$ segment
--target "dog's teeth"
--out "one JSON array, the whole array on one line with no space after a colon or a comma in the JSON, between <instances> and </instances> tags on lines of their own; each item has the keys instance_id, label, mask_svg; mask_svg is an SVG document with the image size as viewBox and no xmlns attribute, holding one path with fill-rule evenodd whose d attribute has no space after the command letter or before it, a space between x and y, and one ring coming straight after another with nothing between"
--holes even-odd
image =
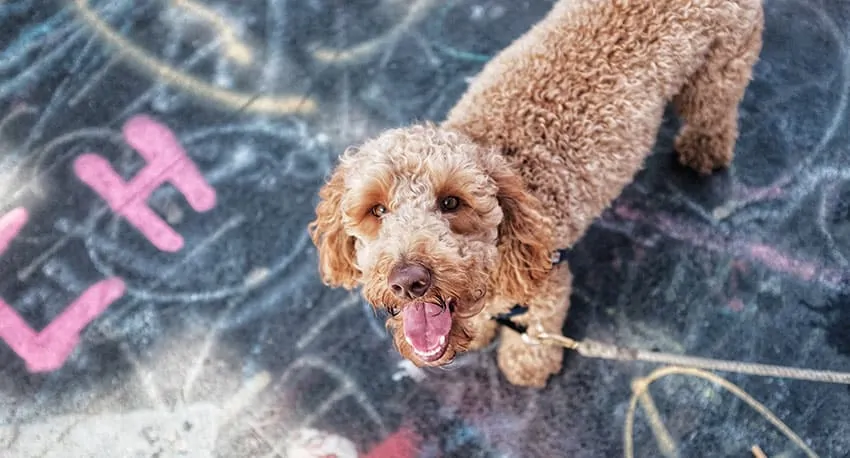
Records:
<instances>
[{"instance_id":1,"label":"dog's teeth","mask_svg":"<svg viewBox=\"0 0 850 458\"><path fill-rule=\"evenodd\" d=\"M417 355L418 354L423 357L430 357L439 354L444 348L446 343L447 337L445 336L441 336L438 341L438 345L434 348L427 351L417 351ZM412 344L409 339L406 339L408 343Z\"/></svg>"},{"instance_id":2,"label":"dog's teeth","mask_svg":"<svg viewBox=\"0 0 850 458\"><path fill-rule=\"evenodd\" d=\"M420 353L424 356L429 357L434 355L438 353L440 349L439 347L432 350L425 352Z\"/></svg>"}]
</instances>

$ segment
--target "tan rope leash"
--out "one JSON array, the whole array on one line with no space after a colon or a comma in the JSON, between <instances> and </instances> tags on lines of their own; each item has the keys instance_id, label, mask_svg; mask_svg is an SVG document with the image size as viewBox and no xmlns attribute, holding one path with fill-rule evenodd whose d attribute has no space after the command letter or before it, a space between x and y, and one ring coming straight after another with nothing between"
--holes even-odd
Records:
<instances>
[{"instance_id":1,"label":"tan rope leash","mask_svg":"<svg viewBox=\"0 0 850 458\"><path fill-rule=\"evenodd\" d=\"M565 336L548 333L538 324L534 326L527 326L513 321L513 317L526 313L528 308L522 305L516 305L508 312L490 317L496 322L519 333L527 344L534 345L542 344L559 346L575 351L584 357L622 361L637 361L737 373L850 385L850 372L842 372L802 369L783 366L722 360L643 350L609 344L592 340L578 341ZM557 265L567 261L570 249L559 249L552 252L552 264ZM533 331L534 335L529 334Z\"/></svg>"},{"instance_id":2,"label":"tan rope leash","mask_svg":"<svg viewBox=\"0 0 850 458\"><path fill-rule=\"evenodd\" d=\"M809 458L818 458L817 454L809 447L803 439L764 405L755 399L740 387L718 376L713 373L694 368L667 366L655 370L647 377L634 380L632 384L632 394L626 415L623 433L624 453L624 458L634 458L634 443L633 439L635 418L638 405L643 400L649 397L648 391L651 384L665 377L676 375L696 377L713 383L721 387L742 401L759 414L770 423L784 436L798 447ZM670 434L663 425L658 413L650 411L645 411L661 454L666 458L674 458L678 456L675 451L676 446ZM759 447L751 452L757 457L765 457L764 452Z\"/></svg>"},{"instance_id":3,"label":"tan rope leash","mask_svg":"<svg viewBox=\"0 0 850 458\"><path fill-rule=\"evenodd\" d=\"M808 458L818 458L817 454L797 434L766 407L737 385L706 370L850 385L850 372L843 372L797 368L785 366L723 360L644 350L605 343L588 339L580 340L545 332L540 324L531 327L535 332L531 335L530 328L511 319L528 311L526 306L516 305L508 312L490 317L494 321L518 333L526 344L559 346L576 352L585 357L605 360L643 362L662 364L667 366L656 369L646 377L633 380L631 397L626 415L623 434L625 458L634 458L634 445L633 438L635 415L639 404L643 407L660 452L666 458L677 457L675 441L664 425L649 393L649 386L661 378L673 375L696 377L711 382L732 394L757 412L770 423L784 436L802 450ZM552 262L557 265L566 259L569 250L558 250L553 255ZM750 450L756 458L767 457L759 446L754 445Z\"/></svg>"},{"instance_id":4,"label":"tan rope leash","mask_svg":"<svg viewBox=\"0 0 850 458\"><path fill-rule=\"evenodd\" d=\"M685 375L704 379L723 388L747 404L778 429L780 433L801 449L808 458L818 458L817 454L793 431L764 405L760 403L738 386L706 370L722 371L754 375L850 385L850 373L796 368L784 366L722 360L643 350L604 343L592 340L579 341L565 336L539 331L532 335L527 328L500 317L498 321L519 332L524 342L530 345L553 345L572 350L585 357L618 361L635 361L664 364L669 366L654 370L649 376L634 380L632 384L632 396L630 400L623 433L625 458L634 458L634 445L633 438L635 414L640 402L647 411L648 419L663 457L674 458L676 445L664 426L648 394L649 385L662 378L672 375ZM757 445L751 451L758 458L766 456Z\"/></svg>"},{"instance_id":5,"label":"tan rope leash","mask_svg":"<svg viewBox=\"0 0 850 458\"><path fill-rule=\"evenodd\" d=\"M765 406L756 400L744 390L733 383L718 376L708 370L850 385L850 373L796 368L784 366L722 360L643 350L609 344L592 340L579 340L546 332L539 322L530 327L511 319L528 311L526 306L517 305L508 312L490 317L498 323L518 333L527 345L550 345L572 350L585 357L609 360L657 363L667 365L653 371L646 377L633 380L631 397L626 415L623 434L625 458L634 458L634 445L633 438L635 415L639 403L646 413L648 422L662 456L666 458L675 458L677 447L675 441L664 425L659 413L649 392L649 386L661 378L673 375L679 375L700 378L721 387L745 403L773 425L779 432L803 451L808 458L818 458L817 454L807 445L805 441ZM757 457L766 456L757 445L750 450Z\"/></svg>"},{"instance_id":6,"label":"tan rope leash","mask_svg":"<svg viewBox=\"0 0 850 458\"><path fill-rule=\"evenodd\" d=\"M541 332L531 335L529 330L521 335L525 342L532 345L542 344L559 346L572 350L585 357L610 360L647 362L728 372L803 380L850 385L850 373L831 371L803 369L784 366L755 363L747 363L649 351L613 345L591 340L578 341L565 336Z\"/></svg>"}]
</instances>

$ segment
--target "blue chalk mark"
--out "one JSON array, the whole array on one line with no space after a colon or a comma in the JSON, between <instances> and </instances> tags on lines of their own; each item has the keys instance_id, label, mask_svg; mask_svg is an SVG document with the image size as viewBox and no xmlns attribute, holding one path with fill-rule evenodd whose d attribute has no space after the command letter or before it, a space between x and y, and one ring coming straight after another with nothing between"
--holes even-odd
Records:
<instances>
[{"instance_id":1,"label":"blue chalk mark","mask_svg":"<svg viewBox=\"0 0 850 458\"><path fill-rule=\"evenodd\" d=\"M0 55L0 70L6 70L17 64L31 51L40 46L53 34L60 34L71 28L67 26L57 30L58 25L67 20L69 14L66 8L64 9L43 22L25 27L18 36ZM3 7L0 7L0 16L3 12Z\"/></svg>"},{"instance_id":2,"label":"blue chalk mark","mask_svg":"<svg viewBox=\"0 0 850 458\"><path fill-rule=\"evenodd\" d=\"M31 10L33 0L21 0L23 1L4 3L0 3L0 20L6 19L10 16L19 15L26 12Z\"/></svg>"}]
</instances>

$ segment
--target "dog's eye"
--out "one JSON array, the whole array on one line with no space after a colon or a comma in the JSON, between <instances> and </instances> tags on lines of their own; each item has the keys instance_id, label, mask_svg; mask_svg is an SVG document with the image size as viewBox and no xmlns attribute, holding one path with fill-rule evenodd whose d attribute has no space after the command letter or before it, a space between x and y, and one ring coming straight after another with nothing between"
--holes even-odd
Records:
<instances>
[{"instance_id":1,"label":"dog's eye","mask_svg":"<svg viewBox=\"0 0 850 458\"><path fill-rule=\"evenodd\" d=\"M386 207L382 204L378 204L371 208L370 213L377 218L379 218L383 216L387 211Z\"/></svg>"},{"instance_id":2,"label":"dog's eye","mask_svg":"<svg viewBox=\"0 0 850 458\"><path fill-rule=\"evenodd\" d=\"M459 198L452 196L448 196L441 199L439 203L440 210L444 212L451 212L455 210L460 206L460 202Z\"/></svg>"}]
</instances>

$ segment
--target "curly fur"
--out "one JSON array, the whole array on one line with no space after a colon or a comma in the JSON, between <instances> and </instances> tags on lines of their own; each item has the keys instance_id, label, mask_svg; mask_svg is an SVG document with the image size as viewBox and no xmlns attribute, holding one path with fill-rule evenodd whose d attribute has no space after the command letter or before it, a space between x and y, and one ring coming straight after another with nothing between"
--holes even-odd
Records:
<instances>
[{"instance_id":1,"label":"curly fur","mask_svg":"<svg viewBox=\"0 0 850 458\"><path fill-rule=\"evenodd\" d=\"M319 194L322 200L309 230L319 250L319 267L325 283L350 288L362 283L365 297L375 306L399 309L407 305L392 294L386 282L390 268L400 262L418 262L433 271L433 285L423 299L454 308L449 350L436 363L419 361L400 335L401 317L392 317L387 321L400 353L418 364L445 365L458 353L486 345L497 333L489 317L521 302L530 306L523 320L536 329L560 333L567 314L571 277L568 265L550 266L550 254L555 248L570 247L633 178L652 149L666 104L671 102L685 122L674 143L680 160L703 174L730 165L738 133L737 112L761 48L763 14L760 0L561 0L546 17L487 64L441 125L426 123L394 129L345 152L331 178ZM538 387L561 368L562 349L526 345L513 331L503 332L496 360L510 383ZM457 212L441 212L437 202L447 195L459 197L463 203ZM378 219L369 212L377 204L385 205L388 212Z\"/></svg>"}]
</instances>

